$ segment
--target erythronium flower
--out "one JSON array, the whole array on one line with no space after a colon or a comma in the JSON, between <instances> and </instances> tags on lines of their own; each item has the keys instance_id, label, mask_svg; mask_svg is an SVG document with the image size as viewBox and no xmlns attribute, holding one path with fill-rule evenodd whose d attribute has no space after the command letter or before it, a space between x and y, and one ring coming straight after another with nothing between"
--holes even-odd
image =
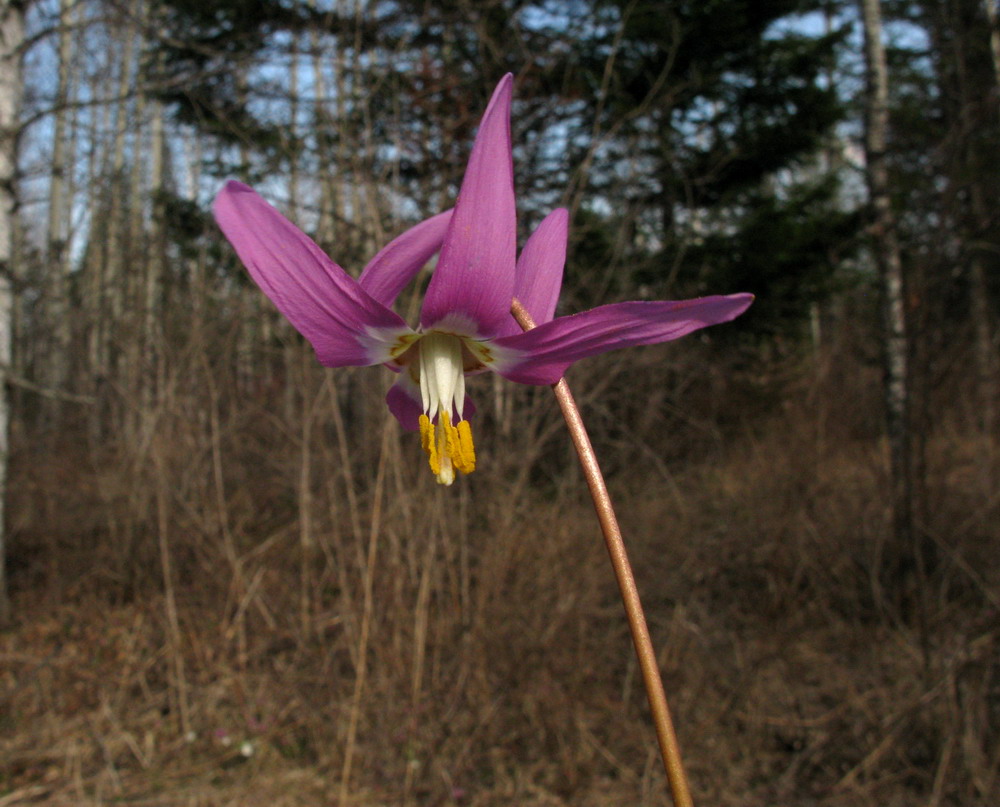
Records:
<instances>
[{"instance_id":1,"label":"erythronium flower","mask_svg":"<svg viewBox=\"0 0 1000 807\"><path fill-rule=\"evenodd\" d=\"M738 316L752 303L752 295L713 296L683 301L629 302L607 305L570 316L553 318L565 263L568 213L559 208L544 219L516 258L516 220L509 118L513 79L509 74L500 81L483 117L455 207L403 233L379 252L355 281L308 237L247 186L230 181L213 204L216 219L258 285L314 349L321 364L331 367L385 364L399 374L387 397L387 405L405 429L418 431L437 481L451 485L456 470L469 474L476 466L469 418L473 408L465 393L465 375L489 369L514 382L541 385L555 383L575 360L621 347L663 342ZM441 251L423 301L418 329L411 329L391 308L399 293L437 251ZM513 297L517 297L539 326L523 333L509 313Z\"/></svg>"}]
</instances>

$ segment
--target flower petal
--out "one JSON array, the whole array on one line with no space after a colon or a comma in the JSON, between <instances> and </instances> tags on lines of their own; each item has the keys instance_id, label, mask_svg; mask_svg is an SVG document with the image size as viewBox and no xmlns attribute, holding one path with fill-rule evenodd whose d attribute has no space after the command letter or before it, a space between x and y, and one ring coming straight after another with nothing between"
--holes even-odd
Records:
<instances>
[{"instance_id":1,"label":"flower petal","mask_svg":"<svg viewBox=\"0 0 1000 807\"><path fill-rule=\"evenodd\" d=\"M499 82L482 120L472 151L461 189L435 271L432 276L421 312L421 328L426 332L448 319L470 323L476 332L462 335L488 338L500 333L505 326L514 289L516 246L516 222L510 130L510 112L513 78L509 73Z\"/></svg>"},{"instance_id":2,"label":"flower petal","mask_svg":"<svg viewBox=\"0 0 1000 807\"><path fill-rule=\"evenodd\" d=\"M229 181L217 197L213 209L217 222L257 284L291 323L312 345L320 362L327 366L368 365L389 360L388 350L397 334L409 330L400 317L367 294L344 270L327 257L313 241L245 184Z\"/></svg>"},{"instance_id":3,"label":"flower petal","mask_svg":"<svg viewBox=\"0 0 1000 807\"><path fill-rule=\"evenodd\" d=\"M553 211L540 223L523 248L517 263L514 295L527 310L536 324L540 325L553 319L562 283L566 257L568 230L568 210L560 208ZM523 332L511 316L504 327L503 335L511 335Z\"/></svg>"},{"instance_id":4,"label":"flower petal","mask_svg":"<svg viewBox=\"0 0 1000 807\"><path fill-rule=\"evenodd\" d=\"M516 271L515 294L538 325L552 320L561 288L566 258L569 214L566 209L558 208L550 213L539 225L525 245L518 262Z\"/></svg>"},{"instance_id":5,"label":"flower petal","mask_svg":"<svg viewBox=\"0 0 1000 807\"><path fill-rule=\"evenodd\" d=\"M436 252L441 248L453 211L448 210L426 220L402 233L378 252L361 273L358 283L373 299L388 307L392 306L397 296Z\"/></svg>"},{"instance_id":6,"label":"flower petal","mask_svg":"<svg viewBox=\"0 0 1000 807\"><path fill-rule=\"evenodd\" d=\"M658 343L678 338L703 327L731 320L746 310L753 301L752 294L736 294L727 296L713 296L681 301L627 302L603 306L571 316L560 317L524 333L496 340L496 362L490 367L508 380L529 384L551 384L558 380L572 363L581 358L628 346Z\"/></svg>"},{"instance_id":7,"label":"flower petal","mask_svg":"<svg viewBox=\"0 0 1000 807\"><path fill-rule=\"evenodd\" d=\"M411 376L408 368L404 368L398 375L395 382L388 391L386 397L386 403L390 411L396 418L402 427L408 431L417 431L419 427L418 419L422 412L421 394L419 387Z\"/></svg>"}]
</instances>

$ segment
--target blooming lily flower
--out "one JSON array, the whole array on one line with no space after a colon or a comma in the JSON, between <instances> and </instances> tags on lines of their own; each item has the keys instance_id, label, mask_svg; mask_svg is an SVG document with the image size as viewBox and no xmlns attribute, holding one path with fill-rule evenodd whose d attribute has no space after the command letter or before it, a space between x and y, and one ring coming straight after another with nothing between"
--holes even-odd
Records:
<instances>
[{"instance_id":1,"label":"blooming lily flower","mask_svg":"<svg viewBox=\"0 0 1000 807\"><path fill-rule=\"evenodd\" d=\"M399 374L387 397L388 407L405 429L418 431L431 469L441 484L451 485L457 471L471 473L476 463L469 418L474 408L466 395L465 376L489 369L514 382L541 385L554 384L576 360L622 347L663 342L738 316L752 303L752 294L712 296L682 301L628 302L601 306L583 313L554 318L566 255L568 212L558 208L542 221L517 258L510 115L513 77L509 74L500 81L484 114L454 210L438 215L403 233L379 252L355 281L308 237L247 186L231 180L213 203L216 220L258 285L314 349L321 364L331 367L385 365ZM411 328L390 308L399 294L436 252L441 251L423 301L418 328ZM539 326L523 333L509 313L514 296L521 302Z\"/></svg>"}]
</instances>

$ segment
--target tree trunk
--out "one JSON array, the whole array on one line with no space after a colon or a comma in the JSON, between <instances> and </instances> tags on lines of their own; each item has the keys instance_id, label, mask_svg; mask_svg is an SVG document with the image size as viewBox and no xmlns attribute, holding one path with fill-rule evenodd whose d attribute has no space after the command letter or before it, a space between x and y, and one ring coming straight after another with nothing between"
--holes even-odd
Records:
<instances>
[{"instance_id":1,"label":"tree trunk","mask_svg":"<svg viewBox=\"0 0 1000 807\"><path fill-rule=\"evenodd\" d=\"M310 33L310 47L312 51L315 133L316 131L317 166L320 193L318 221L316 231L316 241L325 250L331 251L334 244L334 216L339 213L339 193L336 188L334 174L331 164L329 144L332 140L332 124L326 106L329 101L325 76L323 70L323 55L319 33L315 28ZM341 64L343 58L338 47L337 58ZM311 7L317 8L316 0L312 0Z\"/></svg>"},{"instance_id":2,"label":"tree trunk","mask_svg":"<svg viewBox=\"0 0 1000 807\"><path fill-rule=\"evenodd\" d=\"M64 390L68 383L70 338L69 269L67 250L68 223L70 207L67 179L68 166L72 165L73 154L68 152L67 123L70 96L72 45L71 27L73 12L71 0L60 0L58 48L58 75L55 101L48 212L46 265L48 300L46 319L51 328L51 339L45 359L47 369L45 381L54 391ZM62 403L57 397L46 398L46 407L55 421L59 420Z\"/></svg>"},{"instance_id":3,"label":"tree trunk","mask_svg":"<svg viewBox=\"0 0 1000 807\"><path fill-rule=\"evenodd\" d=\"M979 392L980 460L980 483L983 494L989 497L994 489L994 449L998 420L996 403L998 390L997 347L995 324L991 312L989 285L982 252L977 248L971 264L971 312L975 331L977 372ZM990 50L995 82L994 93L1000 92L1000 19L995 0L983 0L990 29ZM970 197L976 222L977 240L990 226L989 197L990 191L978 180L972 183ZM971 94L966 81L963 87L966 98ZM973 176L978 176L973 167ZM962 108L968 108L968 101Z\"/></svg>"},{"instance_id":4,"label":"tree trunk","mask_svg":"<svg viewBox=\"0 0 1000 807\"><path fill-rule=\"evenodd\" d=\"M10 606L5 573L5 514L10 418L10 401L7 375L12 362L12 331L14 262L13 257L13 236L17 205L16 181L17 173L18 111L22 93L21 54L24 38L24 3L9 0L0 0L0 626L10 620Z\"/></svg>"},{"instance_id":5,"label":"tree trunk","mask_svg":"<svg viewBox=\"0 0 1000 807\"><path fill-rule=\"evenodd\" d=\"M128 412L125 431L129 442L140 432L142 409L140 402L145 369L142 351L144 280L148 271L147 241L144 221L145 161L142 156L148 152L146 127L148 123L147 98L141 90L135 97L131 160L127 198L129 209L125 216L127 239L118 269L119 275L114 279L121 283L124 348L123 386L129 402L124 409Z\"/></svg>"},{"instance_id":6,"label":"tree trunk","mask_svg":"<svg viewBox=\"0 0 1000 807\"><path fill-rule=\"evenodd\" d=\"M164 130L164 111L161 102L153 101L151 105L150 175L151 201L152 214L150 219L142 305L143 317L142 333L144 373L141 382L141 400L144 411L149 412L153 408L159 383L158 375L161 369L163 349L163 289L165 265L165 245L163 198L166 186L166 144Z\"/></svg>"},{"instance_id":7,"label":"tree trunk","mask_svg":"<svg viewBox=\"0 0 1000 807\"><path fill-rule=\"evenodd\" d=\"M116 335L121 329L124 306L123 274L125 230L125 218L123 210L127 189L125 178L125 150L128 131L128 102L125 98L132 81L135 32L131 24L126 23L118 30L121 37L119 69L111 151L110 175L106 179L109 187L107 253L101 287L106 300L103 316L108 320L102 329L97 343L98 371L105 378L114 377L117 366L114 345Z\"/></svg>"},{"instance_id":8,"label":"tree trunk","mask_svg":"<svg viewBox=\"0 0 1000 807\"><path fill-rule=\"evenodd\" d=\"M871 246L881 279L884 370L884 399L890 455L891 500L894 543L887 549L887 582L899 584L908 573L908 567L919 560L919 553L914 554L913 489L909 420L910 391L908 361L909 351L905 304L903 271L895 217L892 209L886 151L889 118L888 99L888 71L882 37L881 13L878 0L860 0L864 32L867 87L865 138L866 177L873 216Z\"/></svg>"}]
</instances>

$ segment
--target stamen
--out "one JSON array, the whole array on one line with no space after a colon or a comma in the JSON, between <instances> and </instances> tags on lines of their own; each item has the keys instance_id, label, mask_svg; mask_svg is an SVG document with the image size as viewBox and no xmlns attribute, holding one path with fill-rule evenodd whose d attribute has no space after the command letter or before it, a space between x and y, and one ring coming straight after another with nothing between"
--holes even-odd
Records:
<instances>
[{"instance_id":1,"label":"stamen","mask_svg":"<svg viewBox=\"0 0 1000 807\"><path fill-rule=\"evenodd\" d=\"M476 465L476 456L472 437L471 426L467 420L461 420L457 425L457 431L460 454L459 460L455 460L456 467L466 474L472 473L475 469Z\"/></svg>"},{"instance_id":2,"label":"stamen","mask_svg":"<svg viewBox=\"0 0 1000 807\"><path fill-rule=\"evenodd\" d=\"M419 418L419 424L422 447L427 454L430 468L435 475L439 475L441 470L440 465L440 459L435 432L435 428L426 414L421 414Z\"/></svg>"},{"instance_id":3,"label":"stamen","mask_svg":"<svg viewBox=\"0 0 1000 807\"><path fill-rule=\"evenodd\" d=\"M475 454L470 424L464 420L452 425L451 412L457 412L460 419L465 400L464 368L462 358L463 340L456 335L431 332L423 336L419 343L419 381L424 412L419 417L421 444L428 457L429 465L441 484L450 485L454 480L456 470L468 474L475 470Z\"/></svg>"},{"instance_id":4,"label":"stamen","mask_svg":"<svg viewBox=\"0 0 1000 807\"><path fill-rule=\"evenodd\" d=\"M470 424L464 420L460 421L457 426L453 426L447 412L442 412L441 416L446 436L446 448L447 454L455 468L466 474L470 473L475 470L475 456Z\"/></svg>"}]
</instances>

